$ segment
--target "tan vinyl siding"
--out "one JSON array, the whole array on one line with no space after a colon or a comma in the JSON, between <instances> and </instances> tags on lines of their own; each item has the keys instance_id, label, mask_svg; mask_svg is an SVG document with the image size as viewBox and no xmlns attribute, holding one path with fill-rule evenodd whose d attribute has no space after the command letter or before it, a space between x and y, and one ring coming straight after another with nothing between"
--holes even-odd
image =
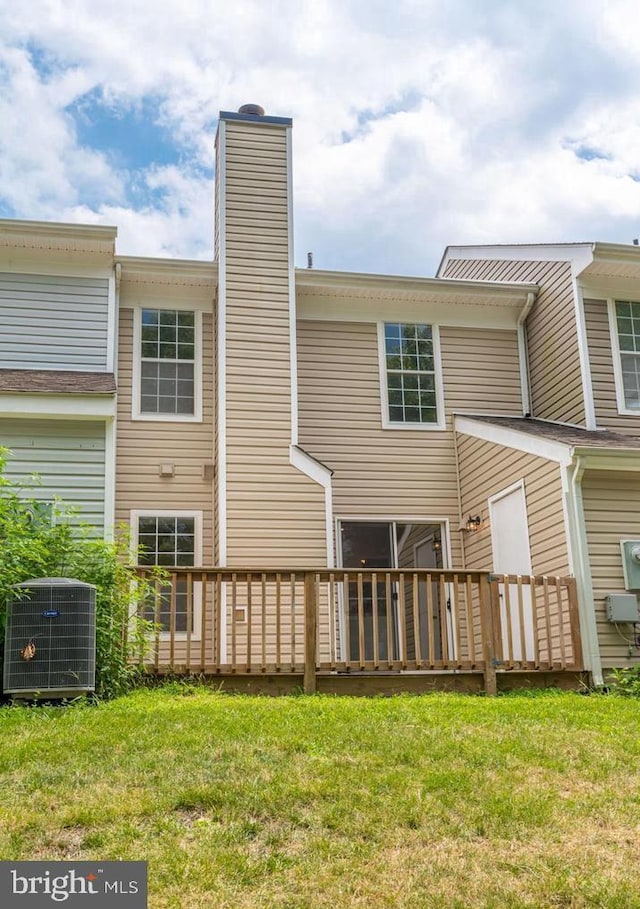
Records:
<instances>
[{"instance_id":1,"label":"tan vinyl siding","mask_svg":"<svg viewBox=\"0 0 640 909\"><path fill-rule=\"evenodd\" d=\"M570 572L563 506L560 466L554 462L464 434L457 434L462 512L463 516L480 514L486 525L480 532L465 533L465 568L493 570L488 498L520 480L524 480L528 519L533 575L566 575Z\"/></svg>"},{"instance_id":2,"label":"tan vinyl siding","mask_svg":"<svg viewBox=\"0 0 640 909\"><path fill-rule=\"evenodd\" d=\"M637 651L633 660L628 660L628 643L624 641L615 626L606 620L605 598L608 593L625 592L620 543L621 538L640 539L640 476L636 473L622 473L587 471L582 480L583 502L599 644L603 667L607 668L638 664ZM620 631L628 637L633 637L631 626L620 626Z\"/></svg>"},{"instance_id":3,"label":"tan vinyl siding","mask_svg":"<svg viewBox=\"0 0 640 909\"><path fill-rule=\"evenodd\" d=\"M298 345L301 446L333 470L333 500L335 517L375 517L449 520L456 526L458 521L456 472L451 415L453 411L490 409L497 413L520 414L521 408L516 332L441 327L440 334L447 430L382 429L377 327L374 323L325 322L305 320L298 323ZM457 533L452 541L452 564L461 565Z\"/></svg>"},{"instance_id":4,"label":"tan vinyl siding","mask_svg":"<svg viewBox=\"0 0 640 909\"><path fill-rule=\"evenodd\" d=\"M635 436L640 435L640 414L619 414L616 393L612 346L606 300L584 299L584 307L591 375L597 426L619 432L626 432Z\"/></svg>"},{"instance_id":5,"label":"tan vinyl siding","mask_svg":"<svg viewBox=\"0 0 640 909\"><path fill-rule=\"evenodd\" d=\"M291 390L289 320L289 247L286 131L285 127L228 120L226 124L225 169L226 344L227 458L227 565L300 567L326 565L325 504L323 488L290 465L291 419Z\"/></svg>"},{"instance_id":6,"label":"tan vinyl siding","mask_svg":"<svg viewBox=\"0 0 640 909\"><path fill-rule=\"evenodd\" d=\"M208 566L213 560L212 521L212 481L203 479L203 465L213 462L213 352L212 313L203 313L203 422L132 420L133 309L121 308L119 336L118 406L116 473L116 521L129 524L131 510L156 509L159 515L165 510L203 511L203 561ZM174 477L160 477L159 468L162 463L172 463L175 469Z\"/></svg>"},{"instance_id":7,"label":"tan vinyl siding","mask_svg":"<svg viewBox=\"0 0 640 909\"><path fill-rule=\"evenodd\" d=\"M448 262L444 276L448 278L532 283L539 284L541 288L534 305L527 319L527 332L531 389L532 415L539 418L585 425L585 415L570 263L564 262L456 259Z\"/></svg>"}]
</instances>

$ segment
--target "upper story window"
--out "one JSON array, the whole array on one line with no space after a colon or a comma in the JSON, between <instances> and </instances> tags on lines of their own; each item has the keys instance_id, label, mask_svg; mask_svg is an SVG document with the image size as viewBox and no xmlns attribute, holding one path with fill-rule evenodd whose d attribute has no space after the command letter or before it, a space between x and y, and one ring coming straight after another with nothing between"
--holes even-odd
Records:
<instances>
[{"instance_id":1,"label":"upper story window","mask_svg":"<svg viewBox=\"0 0 640 909\"><path fill-rule=\"evenodd\" d=\"M160 308L141 308L136 314L135 347L138 355L134 367L133 414L135 418L164 420L201 420L199 360L201 343L201 313L192 311Z\"/></svg>"},{"instance_id":2,"label":"upper story window","mask_svg":"<svg viewBox=\"0 0 640 909\"><path fill-rule=\"evenodd\" d=\"M418 323L393 323L383 323L381 333L383 406L386 412L383 416L383 425L388 428L394 427L415 428L441 428L442 412L442 403L439 399L439 390L437 330L434 326Z\"/></svg>"},{"instance_id":3,"label":"upper story window","mask_svg":"<svg viewBox=\"0 0 640 909\"><path fill-rule=\"evenodd\" d=\"M141 315L141 392L140 407L141 413L184 414L193 415L195 406L194 383L195 339L195 312L143 309Z\"/></svg>"},{"instance_id":4,"label":"upper story window","mask_svg":"<svg viewBox=\"0 0 640 909\"><path fill-rule=\"evenodd\" d=\"M623 405L622 409L636 412L640 412L640 302L615 301L615 313L619 351L621 388L623 400L619 401L619 405Z\"/></svg>"}]
</instances>

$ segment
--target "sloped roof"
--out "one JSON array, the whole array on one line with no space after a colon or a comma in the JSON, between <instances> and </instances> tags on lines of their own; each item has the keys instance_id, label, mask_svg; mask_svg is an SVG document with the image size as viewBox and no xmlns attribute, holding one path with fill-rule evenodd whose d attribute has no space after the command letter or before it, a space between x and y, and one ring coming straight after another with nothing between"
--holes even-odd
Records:
<instances>
[{"instance_id":1,"label":"sloped roof","mask_svg":"<svg viewBox=\"0 0 640 909\"><path fill-rule=\"evenodd\" d=\"M572 425L542 420L533 418L467 414L459 414L461 417L515 431L521 432L544 439L565 444L573 448L613 449L640 450L640 435L634 436L606 430L588 430Z\"/></svg>"},{"instance_id":2,"label":"sloped roof","mask_svg":"<svg viewBox=\"0 0 640 909\"><path fill-rule=\"evenodd\" d=\"M0 393L82 394L112 394L116 392L116 381L113 373L59 370L8 369L3 368L0 371Z\"/></svg>"}]
</instances>

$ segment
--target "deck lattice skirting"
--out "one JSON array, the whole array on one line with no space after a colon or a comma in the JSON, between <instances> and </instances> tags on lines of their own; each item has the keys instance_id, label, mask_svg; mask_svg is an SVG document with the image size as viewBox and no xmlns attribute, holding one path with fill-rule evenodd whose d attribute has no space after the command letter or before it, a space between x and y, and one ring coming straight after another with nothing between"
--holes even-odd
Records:
<instances>
[{"instance_id":1,"label":"deck lattice skirting","mask_svg":"<svg viewBox=\"0 0 640 909\"><path fill-rule=\"evenodd\" d=\"M408 679L417 675L449 680L449 687L460 687L460 677L475 676L473 683L492 695L500 686L499 678L583 672L583 664L575 579L570 577L502 576L479 571L316 569L305 570L189 569L168 569L166 580L155 582L155 594L139 610L156 624L140 660L148 670L160 674L219 676L223 678L288 677L307 692L344 688L347 683L336 678L396 676L392 690L412 690L416 685Z\"/></svg>"}]
</instances>

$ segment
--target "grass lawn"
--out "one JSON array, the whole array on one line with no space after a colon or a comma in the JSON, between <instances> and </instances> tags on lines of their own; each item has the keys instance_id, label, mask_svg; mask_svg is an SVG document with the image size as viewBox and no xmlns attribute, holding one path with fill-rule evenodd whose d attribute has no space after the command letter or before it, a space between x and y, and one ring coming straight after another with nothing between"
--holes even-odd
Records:
<instances>
[{"instance_id":1,"label":"grass lawn","mask_svg":"<svg viewBox=\"0 0 640 909\"><path fill-rule=\"evenodd\" d=\"M0 710L0 859L148 859L151 909L267 909L427 907L501 907L640 908L640 701L567 694L489 698L449 695L369 700L325 697L268 699L223 695L209 690L176 685L164 690L145 690L93 709L9 708Z\"/></svg>"}]
</instances>

